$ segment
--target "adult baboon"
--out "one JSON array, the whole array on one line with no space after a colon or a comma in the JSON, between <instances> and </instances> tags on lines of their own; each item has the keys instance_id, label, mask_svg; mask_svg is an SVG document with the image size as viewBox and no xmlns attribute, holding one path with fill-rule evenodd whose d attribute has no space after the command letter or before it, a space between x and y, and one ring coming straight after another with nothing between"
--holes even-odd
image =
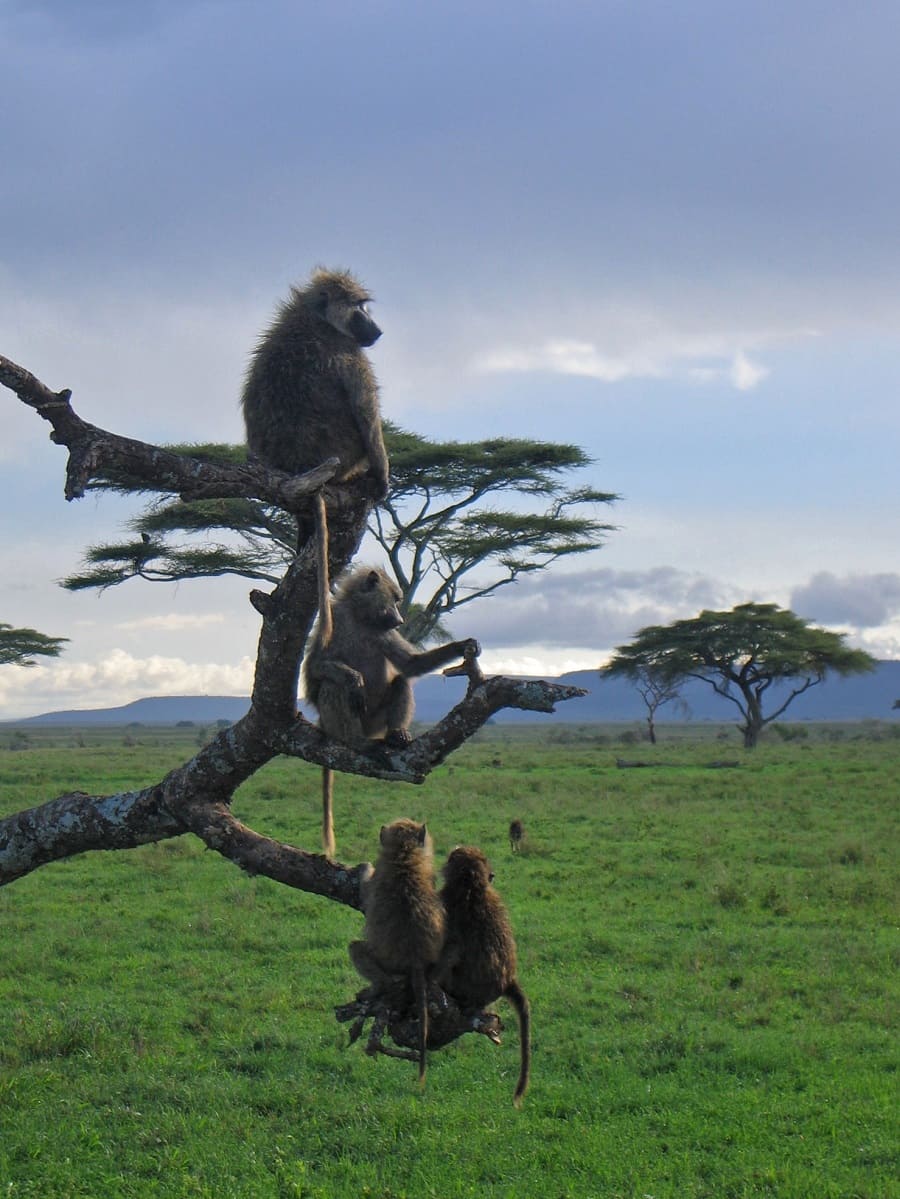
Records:
<instances>
[{"instance_id":1,"label":"adult baboon","mask_svg":"<svg viewBox=\"0 0 900 1199\"><path fill-rule=\"evenodd\" d=\"M380 569L362 566L348 573L330 604L331 638L323 635L323 617L321 613L308 647L302 669L304 695L317 708L322 729L331 738L358 749L366 749L377 739L389 748L400 748L410 740L408 729L415 712L411 680L459 658L477 656L481 648L475 639L467 639L419 652L396 631L403 622L398 606L403 596L396 584ZM333 772L323 767L323 844L330 857L334 852L332 804Z\"/></svg>"},{"instance_id":2,"label":"adult baboon","mask_svg":"<svg viewBox=\"0 0 900 1199\"><path fill-rule=\"evenodd\" d=\"M518 852L524 837L524 827L520 819L515 819L510 823L509 830L509 838L510 848L512 852Z\"/></svg>"},{"instance_id":3,"label":"adult baboon","mask_svg":"<svg viewBox=\"0 0 900 1199\"><path fill-rule=\"evenodd\" d=\"M388 463L382 436L377 383L363 348L373 345L382 332L366 310L371 296L349 272L317 269L302 288L294 287L254 351L245 380L242 402L249 450L268 465L295 475L336 456L342 465L335 479L340 482L370 470L382 497L388 486Z\"/></svg>"},{"instance_id":4,"label":"adult baboon","mask_svg":"<svg viewBox=\"0 0 900 1199\"><path fill-rule=\"evenodd\" d=\"M408 819L402 819L381 828L380 852L373 874L364 887L365 940L352 942L348 948L356 970L372 984L365 992L369 996L386 995L400 1008L415 1004L419 1026L419 1080L425 1082L428 1025L427 978L440 956L444 938L444 911L434 886L431 839L425 826Z\"/></svg>"},{"instance_id":5,"label":"adult baboon","mask_svg":"<svg viewBox=\"0 0 900 1199\"><path fill-rule=\"evenodd\" d=\"M289 298L280 305L275 320L262 335L249 364L241 399L249 451L267 465L293 474L302 473L335 456L341 461L334 481L343 482L368 471L372 477L374 498L381 499L387 493L389 465L383 441L377 384L364 348L373 345L382 332L367 312L369 293L349 272L318 269L303 288L292 287ZM327 518L321 492L314 502L318 539L320 611L327 621ZM313 532L313 521L298 517L298 549Z\"/></svg>"},{"instance_id":6,"label":"adult baboon","mask_svg":"<svg viewBox=\"0 0 900 1199\"><path fill-rule=\"evenodd\" d=\"M518 1106L528 1086L530 1074L530 1009L528 1001L518 982L516 945L507 911L492 884L493 876L486 856L476 847L460 847L453 850L443 868L444 885L440 893L446 920L446 939L441 959L435 972L435 980L464 1010L484 1008L502 996L509 1000L517 1012L520 1035L520 1072L513 1102Z\"/></svg>"}]
</instances>

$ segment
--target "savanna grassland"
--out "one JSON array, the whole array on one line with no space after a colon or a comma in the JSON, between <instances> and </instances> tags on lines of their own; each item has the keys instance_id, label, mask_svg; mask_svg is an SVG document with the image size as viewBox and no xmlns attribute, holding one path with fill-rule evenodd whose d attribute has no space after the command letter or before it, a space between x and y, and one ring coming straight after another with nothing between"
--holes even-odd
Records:
<instances>
[{"instance_id":1,"label":"savanna grassland","mask_svg":"<svg viewBox=\"0 0 900 1199\"><path fill-rule=\"evenodd\" d=\"M412 1063L367 1056L332 1015L359 988L345 948L362 928L359 913L240 872L190 836L126 853L94 854L46 867L0 892L0 1197L12 1199L141 1199L523 1197L787 1197L881 1199L897 1195L897 886L900 738L888 723L768 739L750 754L705 728L661 728L659 745L623 744L613 728L490 727L416 789L339 776L335 795L339 858L354 863L375 856L379 825L404 814L428 821L440 861L455 843L478 843L490 856L518 935L521 977L535 1013L533 1082L521 1112L510 1103L518 1067L515 1020L503 1003L508 1032L499 1048L474 1035L430 1056L427 1089L420 1094ZM190 754L198 730L32 731L25 735L0 729L0 813L14 811L75 787L101 793L145 785ZM314 849L318 846L318 773L303 764L281 759L261 771L238 794L235 813L260 832ZM513 856L505 832L514 815L526 823L525 848ZM617 769L616 757L652 763L647 768Z\"/></svg>"}]
</instances>

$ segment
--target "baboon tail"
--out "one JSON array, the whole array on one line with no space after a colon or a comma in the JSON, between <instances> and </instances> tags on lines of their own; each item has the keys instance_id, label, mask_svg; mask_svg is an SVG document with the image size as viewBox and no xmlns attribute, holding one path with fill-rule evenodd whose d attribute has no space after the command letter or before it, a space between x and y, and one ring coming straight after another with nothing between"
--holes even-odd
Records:
<instances>
[{"instance_id":1,"label":"baboon tail","mask_svg":"<svg viewBox=\"0 0 900 1199\"><path fill-rule=\"evenodd\" d=\"M330 858L334 857L336 848L335 843L333 816L333 779L334 773L329 767L323 767L322 774L322 797L323 801L322 822L322 844L325 855Z\"/></svg>"},{"instance_id":2,"label":"baboon tail","mask_svg":"<svg viewBox=\"0 0 900 1199\"><path fill-rule=\"evenodd\" d=\"M530 1078L531 1043L530 1034L530 1006L528 1000L517 981L513 980L504 991L504 995L515 1008L518 1016L520 1039L520 1074L514 1096L514 1104L518 1107L528 1087Z\"/></svg>"},{"instance_id":3,"label":"baboon tail","mask_svg":"<svg viewBox=\"0 0 900 1199\"><path fill-rule=\"evenodd\" d=\"M329 544L327 512L323 494L321 490L315 493L314 501L316 521L317 570L319 589L318 603L319 611L319 630L318 637L320 646L325 647L332 641L333 627L329 574Z\"/></svg>"},{"instance_id":4,"label":"baboon tail","mask_svg":"<svg viewBox=\"0 0 900 1199\"><path fill-rule=\"evenodd\" d=\"M424 1087L426 1070L426 1049L428 1030L427 988L424 965L420 962L414 967L412 980L418 1011L419 1033L419 1080L420 1086Z\"/></svg>"}]
</instances>

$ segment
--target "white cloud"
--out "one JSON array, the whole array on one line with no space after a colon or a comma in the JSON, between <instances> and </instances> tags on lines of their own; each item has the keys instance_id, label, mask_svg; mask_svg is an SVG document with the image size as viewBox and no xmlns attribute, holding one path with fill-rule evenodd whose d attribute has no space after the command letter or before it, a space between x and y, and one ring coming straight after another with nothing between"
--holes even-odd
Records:
<instances>
[{"instance_id":1,"label":"white cloud","mask_svg":"<svg viewBox=\"0 0 900 1199\"><path fill-rule=\"evenodd\" d=\"M601 319L610 350L590 340L556 338L529 345L506 345L485 352L475 358L474 370L484 373L527 373L538 372L592 378L607 383L616 383L626 379L690 378L703 382L726 382L739 391L749 391L758 386L769 373L766 367L752 360L742 344L747 335L738 333L688 333L668 329L662 316L655 314L614 313ZM750 339L758 347L785 339L786 334L760 333Z\"/></svg>"},{"instance_id":2,"label":"white cloud","mask_svg":"<svg viewBox=\"0 0 900 1199\"><path fill-rule=\"evenodd\" d=\"M589 342L558 340L547 342L541 347L502 349L488 353L476 363L476 369L490 373L547 371L551 373L595 378L605 382L617 382L636 374L644 377L661 374L660 369L648 363L640 365L636 362L605 356Z\"/></svg>"},{"instance_id":3,"label":"white cloud","mask_svg":"<svg viewBox=\"0 0 900 1199\"><path fill-rule=\"evenodd\" d=\"M744 391L753 390L769 373L768 369L760 365L754 364L743 351L738 351L734 358L729 375L731 381L737 390Z\"/></svg>"},{"instance_id":4,"label":"white cloud","mask_svg":"<svg viewBox=\"0 0 900 1199\"><path fill-rule=\"evenodd\" d=\"M0 670L0 717L10 719L68 707L101 708L118 706L148 695L215 694L248 695L251 688L254 662L245 656L237 664L193 663L180 658L155 655L140 659L117 647L99 661L85 662L60 661L28 668L12 666Z\"/></svg>"},{"instance_id":5,"label":"white cloud","mask_svg":"<svg viewBox=\"0 0 900 1199\"><path fill-rule=\"evenodd\" d=\"M192 629L204 628L210 625L225 624L226 616L222 613L170 613L163 615L153 615L134 620L118 622L114 627L127 631L146 630L176 632Z\"/></svg>"}]
</instances>

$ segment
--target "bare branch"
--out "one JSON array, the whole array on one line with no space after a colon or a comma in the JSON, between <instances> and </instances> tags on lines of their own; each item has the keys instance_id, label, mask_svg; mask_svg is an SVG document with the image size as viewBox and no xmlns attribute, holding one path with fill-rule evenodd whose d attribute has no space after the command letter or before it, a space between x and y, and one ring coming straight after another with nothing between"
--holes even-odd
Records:
<instances>
[{"instance_id":1,"label":"bare branch","mask_svg":"<svg viewBox=\"0 0 900 1199\"><path fill-rule=\"evenodd\" d=\"M186 500L215 496L249 496L265 500L289 511L304 507L309 496L332 478L339 464L334 458L307 473L296 477L252 463L245 465L211 462L117 435L83 421L71 408L69 389L55 393L28 371L0 355L0 381L52 425L51 440L70 449L65 494L67 500L83 497L90 481L110 465L152 485L155 490L180 493Z\"/></svg>"}]
</instances>

